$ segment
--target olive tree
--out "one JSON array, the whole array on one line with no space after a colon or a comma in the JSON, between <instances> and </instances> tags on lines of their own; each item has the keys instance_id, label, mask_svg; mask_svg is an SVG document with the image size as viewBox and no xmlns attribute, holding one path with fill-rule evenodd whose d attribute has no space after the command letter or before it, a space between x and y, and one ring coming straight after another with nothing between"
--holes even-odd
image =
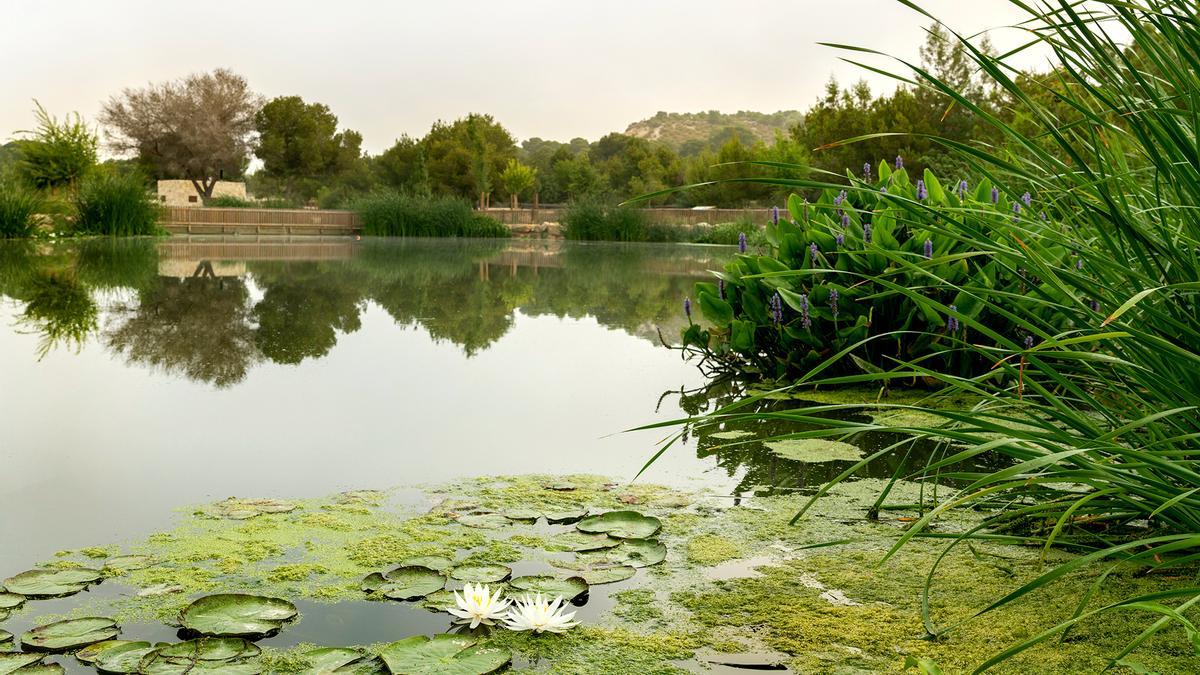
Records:
<instances>
[{"instance_id":1,"label":"olive tree","mask_svg":"<svg viewBox=\"0 0 1200 675\"><path fill-rule=\"evenodd\" d=\"M127 88L118 96L112 97L103 107L100 120L108 130L110 143L115 151L134 155L157 176L189 179L205 199L210 198L216 182L226 175L240 175L247 163L255 127L255 115L262 106L261 98L250 90L245 78L225 69L217 69L211 73L193 74L178 80L156 84L137 89Z\"/></svg>"}]
</instances>

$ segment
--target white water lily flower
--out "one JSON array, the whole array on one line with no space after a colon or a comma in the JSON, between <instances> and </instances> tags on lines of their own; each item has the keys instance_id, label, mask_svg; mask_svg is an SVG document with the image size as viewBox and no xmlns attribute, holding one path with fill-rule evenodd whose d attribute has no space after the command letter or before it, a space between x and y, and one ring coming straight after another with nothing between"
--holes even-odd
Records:
<instances>
[{"instance_id":1,"label":"white water lily flower","mask_svg":"<svg viewBox=\"0 0 1200 675\"><path fill-rule=\"evenodd\" d=\"M508 599L500 600L502 589L497 589L493 595L488 585L465 583L461 596L457 590L454 594L457 607L447 608L447 611L456 617L455 623L469 623L472 630L480 625L493 625L498 620L505 618L505 612L511 603Z\"/></svg>"},{"instance_id":2,"label":"white water lily flower","mask_svg":"<svg viewBox=\"0 0 1200 675\"><path fill-rule=\"evenodd\" d=\"M565 604L561 596L550 602L549 598L539 593L531 598L528 594L513 604L504 619L506 628L517 631L531 630L536 633L546 632L561 633L580 624L573 620L576 612L564 613Z\"/></svg>"}]
</instances>

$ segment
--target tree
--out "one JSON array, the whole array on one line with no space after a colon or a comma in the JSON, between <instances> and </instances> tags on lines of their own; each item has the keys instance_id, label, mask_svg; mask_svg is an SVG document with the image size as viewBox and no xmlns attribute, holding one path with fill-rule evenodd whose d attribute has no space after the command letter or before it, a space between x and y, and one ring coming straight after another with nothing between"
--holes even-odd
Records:
<instances>
[{"instance_id":1,"label":"tree","mask_svg":"<svg viewBox=\"0 0 1200 675\"><path fill-rule=\"evenodd\" d=\"M378 178L385 186L415 195L428 196L430 192L429 175L425 157L425 148L423 142L404 134L393 145L374 159L373 167Z\"/></svg>"},{"instance_id":2,"label":"tree","mask_svg":"<svg viewBox=\"0 0 1200 675\"><path fill-rule=\"evenodd\" d=\"M472 114L451 124L437 121L422 142L431 186L434 192L476 198L485 203L488 193L509 159L516 156L516 145L512 135L489 115Z\"/></svg>"},{"instance_id":3,"label":"tree","mask_svg":"<svg viewBox=\"0 0 1200 675\"><path fill-rule=\"evenodd\" d=\"M85 124L77 112L60 121L50 115L41 104L35 101L35 114L38 124L36 131L24 132L29 138L16 141L17 156L17 171L32 186L42 189L53 189L72 185L91 170L97 162L98 138L96 133Z\"/></svg>"},{"instance_id":4,"label":"tree","mask_svg":"<svg viewBox=\"0 0 1200 675\"><path fill-rule=\"evenodd\" d=\"M519 195L534 187L537 175L536 169L524 164L514 158L509 160L504 170L500 175L500 183L510 196L513 210L517 209Z\"/></svg>"},{"instance_id":5,"label":"tree","mask_svg":"<svg viewBox=\"0 0 1200 675\"><path fill-rule=\"evenodd\" d=\"M216 182L224 177L240 175L245 169L255 127L255 115L262 105L260 97L251 92L245 79L228 70L218 69L211 73L190 75L180 80L153 85L140 89L126 89L103 105L101 120L110 132L112 148L117 152L135 154L156 178L188 178L204 198L210 198Z\"/></svg>"},{"instance_id":6,"label":"tree","mask_svg":"<svg viewBox=\"0 0 1200 675\"><path fill-rule=\"evenodd\" d=\"M257 157L263 161L262 170L266 177L280 181L285 192L305 200L314 198L320 190L339 175L353 170L355 165L362 161L361 135L351 130L337 131L338 119L325 104L307 103L298 95L273 98L256 113L255 122L258 138L254 150Z\"/></svg>"}]
</instances>

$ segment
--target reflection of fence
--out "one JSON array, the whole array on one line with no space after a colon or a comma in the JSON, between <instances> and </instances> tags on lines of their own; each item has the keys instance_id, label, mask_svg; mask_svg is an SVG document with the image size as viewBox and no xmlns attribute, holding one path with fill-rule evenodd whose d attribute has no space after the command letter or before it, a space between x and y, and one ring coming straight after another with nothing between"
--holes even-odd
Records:
<instances>
[{"instance_id":1,"label":"reflection of fence","mask_svg":"<svg viewBox=\"0 0 1200 675\"><path fill-rule=\"evenodd\" d=\"M177 234L276 234L339 235L354 234L360 230L357 213L345 211L290 209L210 208L165 207L163 211L161 223L168 231Z\"/></svg>"},{"instance_id":2,"label":"reflection of fence","mask_svg":"<svg viewBox=\"0 0 1200 675\"><path fill-rule=\"evenodd\" d=\"M259 240L251 237L226 239L194 240L180 237L164 240L158 246L160 273L169 276L189 276L197 261L229 261L233 262L282 260L305 261L330 260L344 260L352 258L357 250L353 240L346 238L331 238L301 237L291 238L275 237Z\"/></svg>"}]
</instances>

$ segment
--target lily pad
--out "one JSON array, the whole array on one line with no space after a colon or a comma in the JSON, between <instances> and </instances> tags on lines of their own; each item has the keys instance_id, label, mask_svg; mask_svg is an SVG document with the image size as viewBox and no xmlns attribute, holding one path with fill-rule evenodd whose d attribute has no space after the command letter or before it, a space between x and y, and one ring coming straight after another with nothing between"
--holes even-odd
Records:
<instances>
[{"instance_id":1,"label":"lily pad","mask_svg":"<svg viewBox=\"0 0 1200 675\"><path fill-rule=\"evenodd\" d=\"M612 565L610 566L590 568L581 571L579 576L589 585L594 585L614 583L631 578L636 574L636 568L630 565Z\"/></svg>"},{"instance_id":2,"label":"lily pad","mask_svg":"<svg viewBox=\"0 0 1200 675\"><path fill-rule=\"evenodd\" d=\"M620 544L621 540L610 537L603 533L594 533L594 534L572 531L555 536L549 540L555 550L563 550L577 552L593 551L615 547Z\"/></svg>"},{"instance_id":3,"label":"lily pad","mask_svg":"<svg viewBox=\"0 0 1200 675\"><path fill-rule=\"evenodd\" d=\"M224 675L256 675L263 671L258 659L261 652L260 648L244 639L236 638L201 638L160 647L143 656L137 672L142 675L196 675L200 673L220 673Z\"/></svg>"},{"instance_id":4,"label":"lily pad","mask_svg":"<svg viewBox=\"0 0 1200 675\"><path fill-rule=\"evenodd\" d=\"M0 652L0 674L14 673L24 668L40 663L44 655L35 653L11 652Z\"/></svg>"},{"instance_id":5,"label":"lily pad","mask_svg":"<svg viewBox=\"0 0 1200 675\"><path fill-rule=\"evenodd\" d=\"M576 509L564 509L548 512L544 514L548 523L553 524L575 523L586 516L589 511L585 508L578 508Z\"/></svg>"},{"instance_id":6,"label":"lily pad","mask_svg":"<svg viewBox=\"0 0 1200 675\"><path fill-rule=\"evenodd\" d=\"M387 673L386 667L382 659L361 649L338 647L325 647L304 652L304 656L310 665L308 669L302 672L306 675L322 675L334 673L346 673L366 675Z\"/></svg>"},{"instance_id":7,"label":"lily pad","mask_svg":"<svg viewBox=\"0 0 1200 675\"><path fill-rule=\"evenodd\" d=\"M509 578L513 572L510 567L499 565L480 564L482 565L465 565L454 568L449 575L456 580L473 583L493 583L503 581Z\"/></svg>"},{"instance_id":8,"label":"lily pad","mask_svg":"<svg viewBox=\"0 0 1200 675\"><path fill-rule=\"evenodd\" d=\"M509 583L514 595L518 592L529 593L539 593L553 598L561 596L567 603L588 592L589 585L582 577L576 576L561 578L548 575L533 575L513 578Z\"/></svg>"},{"instance_id":9,"label":"lily pad","mask_svg":"<svg viewBox=\"0 0 1200 675\"><path fill-rule=\"evenodd\" d=\"M83 590L89 585L101 581L102 575L99 570L87 568L76 568L54 569L39 568L21 573L3 581L8 592L35 598L68 596Z\"/></svg>"},{"instance_id":10,"label":"lily pad","mask_svg":"<svg viewBox=\"0 0 1200 675\"><path fill-rule=\"evenodd\" d=\"M141 641L134 642L126 641L112 641L100 644L109 646L90 653L91 659L90 663L99 671L107 673L120 673L124 674L137 672L141 660L147 655L155 650L156 646L149 642ZM78 653L77 658L84 660Z\"/></svg>"},{"instance_id":11,"label":"lily pad","mask_svg":"<svg viewBox=\"0 0 1200 675\"><path fill-rule=\"evenodd\" d=\"M284 623L297 616L297 608L289 601L277 598L245 594L216 594L199 598L181 611L178 623L185 629L205 636L256 638L276 633Z\"/></svg>"},{"instance_id":12,"label":"lily pad","mask_svg":"<svg viewBox=\"0 0 1200 675\"><path fill-rule=\"evenodd\" d=\"M654 539L626 539L617 547L601 551L580 554L580 558L594 567L609 565L627 565L637 568L651 566L662 562L666 556L666 546Z\"/></svg>"},{"instance_id":13,"label":"lily pad","mask_svg":"<svg viewBox=\"0 0 1200 675\"><path fill-rule=\"evenodd\" d=\"M756 435L752 432L741 430L728 430L730 431L725 431L708 434L709 438L721 440L735 440Z\"/></svg>"},{"instance_id":14,"label":"lily pad","mask_svg":"<svg viewBox=\"0 0 1200 675\"><path fill-rule=\"evenodd\" d=\"M162 583L149 586L138 591L137 597L151 597L180 592L184 591L184 586L178 584Z\"/></svg>"},{"instance_id":15,"label":"lily pad","mask_svg":"<svg viewBox=\"0 0 1200 675\"><path fill-rule=\"evenodd\" d=\"M125 555L111 558L106 561L102 571L109 576L121 575L131 571L145 569L155 564L155 559L150 556L144 555Z\"/></svg>"},{"instance_id":16,"label":"lily pad","mask_svg":"<svg viewBox=\"0 0 1200 675\"><path fill-rule=\"evenodd\" d=\"M476 514L460 516L457 520L461 524L469 527L485 529L496 529L510 525L511 520L498 513L485 513L481 514Z\"/></svg>"},{"instance_id":17,"label":"lily pad","mask_svg":"<svg viewBox=\"0 0 1200 675\"><path fill-rule=\"evenodd\" d=\"M46 663L26 666L15 671L16 675L62 675L66 672L64 668L57 663Z\"/></svg>"},{"instance_id":18,"label":"lily pad","mask_svg":"<svg viewBox=\"0 0 1200 675\"><path fill-rule=\"evenodd\" d=\"M363 590L370 592L377 592L396 600L416 600L444 588L446 580L442 573L432 568L416 565L398 567L384 574L373 573L365 578L362 583Z\"/></svg>"},{"instance_id":19,"label":"lily pad","mask_svg":"<svg viewBox=\"0 0 1200 675\"><path fill-rule=\"evenodd\" d=\"M112 619L104 617L87 617L60 621L36 627L21 635L22 648L42 651L63 651L115 638L121 630Z\"/></svg>"},{"instance_id":20,"label":"lily pad","mask_svg":"<svg viewBox=\"0 0 1200 675\"><path fill-rule=\"evenodd\" d=\"M6 645L12 641L13 637L12 633L2 629L0 629L0 645Z\"/></svg>"},{"instance_id":21,"label":"lily pad","mask_svg":"<svg viewBox=\"0 0 1200 675\"><path fill-rule=\"evenodd\" d=\"M541 511L535 509L525 508L514 508L503 511L503 515L510 520L524 522L531 522L535 521L543 515Z\"/></svg>"},{"instance_id":22,"label":"lily pad","mask_svg":"<svg viewBox=\"0 0 1200 675\"><path fill-rule=\"evenodd\" d=\"M129 644L133 644L136 642L126 640L112 639L91 644L75 652L74 657L81 662L86 663L90 663L94 661L101 652L107 649Z\"/></svg>"},{"instance_id":23,"label":"lily pad","mask_svg":"<svg viewBox=\"0 0 1200 675\"><path fill-rule=\"evenodd\" d=\"M342 492L337 499L338 503L345 504L360 504L373 506L377 506L382 502L385 497L385 492L377 490L364 489Z\"/></svg>"},{"instance_id":24,"label":"lily pad","mask_svg":"<svg viewBox=\"0 0 1200 675\"><path fill-rule=\"evenodd\" d=\"M297 505L290 501L271 499L244 499L231 497L213 505L212 510L217 516L228 519L241 520L252 518L269 513L286 513L296 509Z\"/></svg>"},{"instance_id":25,"label":"lily pad","mask_svg":"<svg viewBox=\"0 0 1200 675\"><path fill-rule=\"evenodd\" d=\"M456 606L456 600L453 592L449 590L445 589L433 592L422 599L421 606L426 609L436 612L444 612L447 608ZM504 586L500 584L498 587Z\"/></svg>"},{"instance_id":26,"label":"lily pad","mask_svg":"<svg viewBox=\"0 0 1200 675\"><path fill-rule=\"evenodd\" d=\"M423 675L483 675L494 672L505 666L511 661L512 655L508 649L480 644L476 638L460 635L438 634L430 638L420 635L408 638L389 644L382 650L381 655L392 673L419 673Z\"/></svg>"},{"instance_id":27,"label":"lily pad","mask_svg":"<svg viewBox=\"0 0 1200 675\"><path fill-rule=\"evenodd\" d=\"M400 566L420 566L429 568L443 572L453 566L454 562L449 558L442 556L431 555L429 556L418 556L407 558L401 561Z\"/></svg>"},{"instance_id":28,"label":"lily pad","mask_svg":"<svg viewBox=\"0 0 1200 675\"><path fill-rule=\"evenodd\" d=\"M764 446L771 450L774 454L784 459L808 463L819 463L841 461L849 462L861 459L863 454L856 446L843 442L814 438L809 439L787 439L765 442Z\"/></svg>"},{"instance_id":29,"label":"lily pad","mask_svg":"<svg viewBox=\"0 0 1200 675\"><path fill-rule=\"evenodd\" d=\"M643 539L653 536L661 529L661 521L657 518L629 510L612 511L583 519L576 524L577 529L586 533L604 533L609 536L624 539Z\"/></svg>"},{"instance_id":30,"label":"lily pad","mask_svg":"<svg viewBox=\"0 0 1200 675\"><path fill-rule=\"evenodd\" d=\"M25 597L18 594L0 591L0 620L7 619L13 610L17 609L25 602Z\"/></svg>"}]
</instances>

